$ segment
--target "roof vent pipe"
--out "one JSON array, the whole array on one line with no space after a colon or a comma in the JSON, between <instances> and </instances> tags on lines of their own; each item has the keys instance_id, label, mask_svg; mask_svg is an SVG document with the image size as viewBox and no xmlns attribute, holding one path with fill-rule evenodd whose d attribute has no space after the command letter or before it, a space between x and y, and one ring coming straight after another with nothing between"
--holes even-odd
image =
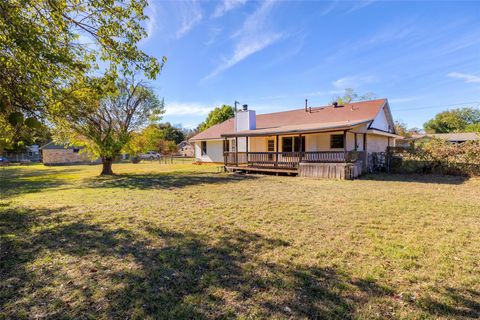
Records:
<instances>
[{"instance_id":1,"label":"roof vent pipe","mask_svg":"<svg viewBox=\"0 0 480 320\"><path fill-rule=\"evenodd\" d=\"M308 104L308 99L305 99L305 112L307 112Z\"/></svg>"},{"instance_id":2,"label":"roof vent pipe","mask_svg":"<svg viewBox=\"0 0 480 320\"><path fill-rule=\"evenodd\" d=\"M337 107L338 106L338 102L337 101L333 101L335 102L332 102L333 107Z\"/></svg>"},{"instance_id":3,"label":"roof vent pipe","mask_svg":"<svg viewBox=\"0 0 480 320\"><path fill-rule=\"evenodd\" d=\"M241 107L243 107L243 111L247 111L248 110L248 106L249 105L245 104Z\"/></svg>"}]
</instances>

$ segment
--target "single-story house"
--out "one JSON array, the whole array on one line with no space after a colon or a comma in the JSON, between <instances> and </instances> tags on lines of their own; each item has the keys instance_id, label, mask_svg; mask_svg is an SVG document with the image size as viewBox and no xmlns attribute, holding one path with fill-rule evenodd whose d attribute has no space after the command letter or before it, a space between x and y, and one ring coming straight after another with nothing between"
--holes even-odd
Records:
<instances>
[{"instance_id":1,"label":"single-story house","mask_svg":"<svg viewBox=\"0 0 480 320\"><path fill-rule=\"evenodd\" d=\"M452 143L463 143L467 141L479 141L480 139L480 135L479 133L469 132L458 132L454 133L446 133L426 134L412 135L412 136L409 141L415 141L424 139L435 138L445 140Z\"/></svg>"},{"instance_id":2,"label":"single-story house","mask_svg":"<svg viewBox=\"0 0 480 320\"><path fill-rule=\"evenodd\" d=\"M178 153L183 157L193 157L194 155L194 148L191 143L190 143L187 141L182 141L178 146Z\"/></svg>"},{"instance_id":3,"label":"single-story house","mask_svg":"<svg viewBox=\"0 0 480 320\"><path fill-rule=\"evenodd\" d=\"M44 165L55 165L78 164L87 164L100 163L99 159L92 160L91 155L87 152L81 147L70 146L61 144L57 144L52 141L40 147L42 154L42 161Z\"/></svg>"},{"instance_id":4,"label":"single-story house","mask_svg":"<svg viewBox=\"0 0 480 320\"><path fill-rule=\"evenodd\" d=\"M29 145L31 146L27 146L25 151L21 152L17 152L5 151L3 155L7 159L12 162L37 162L41 161L41 158L40 149L38 145Z\"/></svg>"},{"instance_id":5,"label":"single-story house","mask_svg":"<svg viewBox=\"0 0 480 320\"><path fill-rule=\"evenodd\" d=\"M282 172L302 175L331 176L330 172L335 171L334 176L343 177L360 174L367 166L368 154L376 152L385 152L388 146L395 146L395 140L401 137L396 134L394 123L387 99L374 100L350 103L342 105L335 103L331 105L319 107L310 107L306 105L301 109L257 115L245 105L242 110L236 112L235 117L199 133L189 140L194 143L195 157L199 162L223 163L228 171L239 171Z\"/></svg>"}]
</instances>

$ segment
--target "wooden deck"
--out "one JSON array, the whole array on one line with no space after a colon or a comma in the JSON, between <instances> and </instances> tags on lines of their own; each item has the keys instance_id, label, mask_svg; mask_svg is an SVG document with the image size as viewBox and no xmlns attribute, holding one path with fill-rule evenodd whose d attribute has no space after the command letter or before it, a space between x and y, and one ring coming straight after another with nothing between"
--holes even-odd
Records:
<instances>
[{"instance_id":1,"label":"wooden deck","mask_svg":"<svg viewBox=\"0 0 480 320\"><path fill-rule=\"evenodd\" d=\"M225 166L225 169L230 172L240 171L251 172L255 172L262 173L260 172L273 173L284 173L297 175L299 170L295 169L274 168L250 167L252 166Z\"/></svg>"}]
</instances>

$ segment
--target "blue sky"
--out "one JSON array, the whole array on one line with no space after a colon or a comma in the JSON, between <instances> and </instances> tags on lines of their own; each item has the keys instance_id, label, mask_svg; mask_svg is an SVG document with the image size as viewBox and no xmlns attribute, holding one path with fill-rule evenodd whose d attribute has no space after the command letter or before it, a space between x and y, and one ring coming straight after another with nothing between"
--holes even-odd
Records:
<instances>
[{"instance_id":1,"label":"blue sky","mask_svg":"<svg viewBox=\"0 0 480 320\"><path fill-rule=\"evenodd\" d=\"M143 50L156 57L167 56L167 64L157 79L151 83L160 97L164 97L167 111L164 120L187 127L193 127L203 120L211 109L222 104L232 104L236 100L248 105L259 114L303 107L306 98L312 106L325 105L348 86L360 93L373 92L378 96L389 98L394 118L405 122L412 127L419 127L436 113L449 108L467 106L478 107L480 103L480 1L423 1L419 2L407 1L254 1L236 0L214 1L167 1L151 0L147 13L151 18L146 25L149 37L140 43Z\"/></svg>"}]
</instances>

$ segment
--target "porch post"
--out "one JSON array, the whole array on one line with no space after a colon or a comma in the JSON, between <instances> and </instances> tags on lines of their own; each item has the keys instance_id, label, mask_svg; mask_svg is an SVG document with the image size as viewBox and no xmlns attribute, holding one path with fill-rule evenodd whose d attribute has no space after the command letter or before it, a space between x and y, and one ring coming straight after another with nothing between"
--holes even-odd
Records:
<instances>
[{"instance_id":1,"label":"porch post","mask_svg":"<svg viewBox=\"0 0 480 320\"><path fill-rule=\"evenodd\" d=\"M363 142L364 160L364 164L363 164L365 171L368 167L368 159L367 142L367 133L364 133L363 136Z\"/></svg>"},{"instance_id":2,"label":"porch post","mask_svg":"<svg viewBox=\"0 0 480 320\"><path fill-rule=\"evenodd\" d=\"M227 152L230 150L227 150L227 138L226 136L223 143L224 159L224 165L226 166L228 163L228 158L227 160L228 154Z\"/></svg>"},{"instance_id":3,"label":"porch post","mask_svg":"<svg viewBox=\"0 0 480 320\"><path fill-rule=\"evenodd\" d=\"M344 152L344 162L347 162L347 132L345 129L343 132L343 136Z\"/></svg>"},{"instance_id":4,"label":"porch post","mask_svg":"<svg viewBox=\"0 0 480 320\"><path fill-rule=\"evenodd\" d=\"M248 167L248 163L249 157L248 159L249 147L249 138L247 135L246 140L246 159L247 165Z\"/></svg>"},{"instance_id":5,"label":"porch post","mask_svg":"<svg viewBox=\"0 0 480 320\"><path fill-rule=\"evenodd\" d=\"M279 137L280 136L276 135L276 146L275 161L275 167L279 166L278 165L278 160L279 144Z\"/></svg>"},{"instance_id":6,"label":"porch post","mask_svg":"<svg viewBox=\"0 0 480 320\"><path fill-rule=\"evenodd\" d=\"M358 148L357 137L357 133L354 133L354 145L355 143L354 148L354 149L356 152Z\"/></svg>"},{"instance_id":7,"label":"porch post","mask_svg":"<svg viewBox=\"0 0 480 320\"><path fill-rule=\"evenodd\" d=\"M303 149L302 134L299 134L299 144L300 142L299 151L299 164L302 161L303 151L302 152Z\"/></svg>"},{"instance_id":8,"label":"porch post","mask_svg":"<svg viewBox=\"0 0 480 320\"><path fill-rule=\"evenodd\" d=\"M238 165L238 136L235 136L235 161L237 167Z\"/></svg>"}]
</instances>

